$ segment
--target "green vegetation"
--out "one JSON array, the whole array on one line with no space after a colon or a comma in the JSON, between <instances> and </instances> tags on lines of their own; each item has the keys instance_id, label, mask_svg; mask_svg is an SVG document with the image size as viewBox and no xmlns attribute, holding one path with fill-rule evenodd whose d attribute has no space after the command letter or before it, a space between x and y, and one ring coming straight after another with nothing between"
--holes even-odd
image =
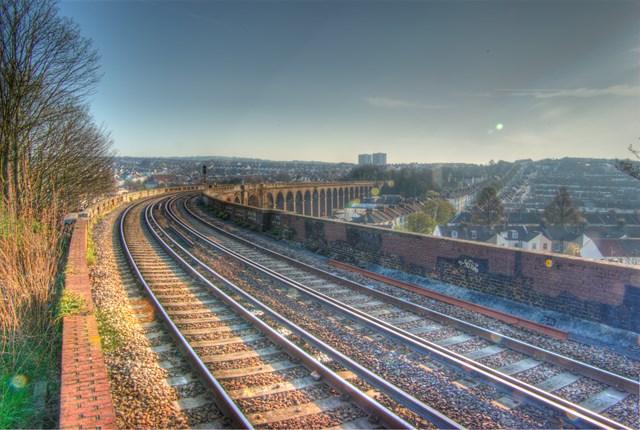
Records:
<instances>
[{"instance_id":1,"label":"green vegetation","mask_svg":"<svg viewBox=\"0 0 640 430\"><path fill-rule=\"evenodd\" d=\"M62 315L83 310L82 302L75 297L60 294L65 276L60 275L67 240L62 231L61 221L65 213L91 202L114 187L110 137L104 129L96 125L89 112L89 99L99 80L98 54L89 40L82 37L76 24L60 15L54 0L3 0L0 9L0 84L2 90L0 105L0 289L2 296L0 303L0 428L57 428L61 337L60 320Z\"/></svg>"},{"instance_id":2,"label":"green vegetation","mask_svg":"<svg viewBox=\"0 0 640 430\"><path fill-rule=\"evenodd\" d=\"M430 216L423 212L417 212L409 214L405 217L405 229L411 232L418 233L427 234L431 234L436 226L436 222Z\"/></svg>"},{"instance_id":3,"label":"green vegetation","mask_svg":"<svg viewBox=\"0 0 640 430\"><path fill-rule=\"evenodd\" d=\"M215 216L218 218L222 220L228 220L230 216L229 215L228 213L223 211L220 211L215 214Z\"/></svg>"},{"instance_id":4,"label":"green vegetation","mask_svg":"<svg viewBox=\"0 0 640 430\"><path fill-rule=\"evenodd\" d=\"M87 231L87 245L86 254L87 266L91 266L95 265L96 259L96 253L95 244L92 237L92 230L90 227Z\"/></svg>"},{"instance_id":5,"label":"green vegetation","mask_svg":"<svg viewBox=\"0 0 640 430\"><path fill-rule=\"evenodd\" d=\"M280 239L282 234L282 230L279 227L273 226L266 232L270 235L277 239Z\"/></svg>"},{"instance_id":6,"label":"green vegetation","mask_svg":"<svg viewBox=\"0 0 640 430\"><path fill-rule=\"evenodd\" d=\"M96 309L95 314L99 329L101 344L103 351L107 353L114 351L128 339L129 334L125 328L127 326L122 324L118 315L111 311L100 309Z\"/></svg>"},{"instance_id":7,"label":"green vegetation","mask_svg":"<svg viewBox=\"0 0 640 430\"><path fill-rule=\"evenodd\" d=\"M439 194L435 192L428 192L427 195L431 198L423 204L423 211L410 214L405 217L405 221L404 230L417 233L428 234L432 234L436 226L446 224L455 213L455 208L446 200L439 198Z\"/></svg>"},{"instance_id":8,"label":"green vegetation","mask_svg":"<svg viewBox=\"0 0 640 430\"><path fill-rule=\"evenodd\" d=\"M234 222L234 226L235 225L242 228L250 229L255 231L256 230L256 226L246 221L242 220L237 220L235 221Z\"/></svg>"},{"instance_id":9,"label":"green vegetation","mask_svg":"<svg viewBox=\"0 0 640 430\"><path fill-rule=\"evenodd\" d=\"M31 418L40 412L33 407L32 394L25 388L28 383L28 378L21 374L13 376L3 374L0 378L0 428L23 428L25 423L29 423Z\"/></svg>"},{"instance_id":10,"label":"green vegetation","mask_svg":"<svg viewBox=\"0 0 640 430\"><path fill-rule=\"evenodd\" d=\"M61 295L56 310L56 314L55 321L61 321L64 317L81 314L87 311L87 302L84 297L74 292L68 290L64 290Z\"/></svg>"},{"instance_id":11,"label":"green vegetation","mask_svg":"<svg viewBox=\"0 0 640 430\"><path fill-rule=\"evenodd\" d=\"M0 205L0 217L3 221L0 239L0 288L4 297L0 304L0 428L55 427L57 418L61 338L60 325L56 318L57 309L71 310L68 304L54 306L64 281L64 276L60 274L60 262L67 240L56 229L56 217L51 213L42 213L37 217L28 211L18 218L10 217ZM49 398L35 392L39 383L48 389Z\"/></svg>"},{"instance_id":12,"label":"green vegetation","mask_svg":"<svg viewBox=\"0 0 640 430\"><path fill-rule=\"evenodd\" d=\"M432 199L427 200L424 204L424 212L437 224L442 225L447 223L452 217L455 213L455 208L447 201L436 197Z\"/></svg>"}]
</instances>

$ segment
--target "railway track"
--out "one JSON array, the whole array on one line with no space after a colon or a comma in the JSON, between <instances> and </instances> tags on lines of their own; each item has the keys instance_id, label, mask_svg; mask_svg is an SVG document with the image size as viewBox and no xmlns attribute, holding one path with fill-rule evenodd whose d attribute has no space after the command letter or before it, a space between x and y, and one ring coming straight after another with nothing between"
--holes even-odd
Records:
<instances>
[{"instance_id":1,"label":"railway track","mask_svg":"<svg viewBox=\"0 0 640 430\"><path fill-rule=\"evenodd\" d=\"M213 236L207 246L223 246L255 271L266 271L270 277L286 287L288 296L300 297L297 306L302 306L311 299L322 301L324 306L355 322L350 328L355 331L372 331L410 346L413 352L439 357L439 361L463 370L467 375L454 382L470 391L475 390L480 380L512 395L500 395L492 400L492 404L506 410L524 409L529 402L543 408L552 407L555 415L575 426L591 427L632 428L637 421L637 382L515 340L410 304L336 276L258 248L252 243L243 242L225 232L218 231L213 235L214 226L188 208L183 208L181 217L199 217L199 229L207 231L207 236ZM194 234L173 215L172 227L180 236ZM512 394L524 388L529 394ZM191 247L196 247L194 239L189 239Z\"/></svg>"},{"instance_id":2,"label":"railway track","mask_svg":"<svg viewBox=\"0 0 640 430\"><path fill-rule=\"evenodd\" d=\"M121 238L134 271L143 285L159 317L169 329L206 385L224 417L221 422L234 428L320 428L340 426L346 428L404 428L410 425L345 380L357 379L356 375L334 363L330 366L325 365L297 346L295 342L307 343L283 328L273 329L255 315L269 310L248 303L237 290L226 293L192 267L193 263L171 249L177 247L167 232L155 221L152 204L134 206L123 214L120 225ZM455 422L442 420L436 426L459 427ZM171 233L188 244L190 240L175 231ZM218 279L229 292L230 282Z\"/></svg>"}]
</instances>

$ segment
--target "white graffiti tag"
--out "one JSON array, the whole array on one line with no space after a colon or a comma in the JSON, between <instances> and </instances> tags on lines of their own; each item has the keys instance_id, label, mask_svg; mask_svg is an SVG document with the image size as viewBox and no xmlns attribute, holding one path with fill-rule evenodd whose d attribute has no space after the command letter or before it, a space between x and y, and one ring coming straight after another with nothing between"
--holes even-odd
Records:
<instances>
[{"instance_id":1,"label":"white graffiti tag","mask_svg":"<svg viewBox=\"0 0 640 430\"><path fill-rule=\"evenodd\" d=\"M458 260L458 263L460 266L477 273L479 272L479 267L478 263L477 263L472 260L464 259L466 260Z\"/></svg>"}]
</instances>

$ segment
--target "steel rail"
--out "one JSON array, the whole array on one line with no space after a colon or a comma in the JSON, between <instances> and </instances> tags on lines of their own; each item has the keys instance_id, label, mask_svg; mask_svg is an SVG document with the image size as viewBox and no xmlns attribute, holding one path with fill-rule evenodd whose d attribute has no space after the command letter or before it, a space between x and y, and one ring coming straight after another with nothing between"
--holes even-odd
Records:
<instances>
[{"instance_id":1,"label":"steel rail","mask_svg":"<svg viewBox=\"0 0 640 430\"><path fill-rule=\"evenodd\" d=\"M477 326L459 320L464 330L480 336L485 339L533 357L564 368L598 381L622 391L632 394L640 393L640 382L625 377L541 348L513 338L499 334ZM420 287L380 275L343 263L332 260L328 263L337 267L355 272L374 279L383 282L420 294ZM361 285L363 291L365 290L381 298L387 298L400 306L414 309L418 312L435 312L417 305L412 304L379 291L371 289ZM494 339L499 339L498 343Z\"/></svg>"},{"instance_id":2,"label":"steel rail","mask_svg":"<svg viewBox=\"0 0 640 430\"><path fill-rule=\"evenodd\" d=\"M331 357L340 358L339 362L349 363L347 367L359 375L368 375L367 381L375 386L384 387L386 392L392 397L396 396L402 398L406 402L415 405L416 409L424 413L433 413L434 424L441 428L454 428L465 429L461 425L423 404L411 396L390 385L387 381L381 380L372 383L369 378L373 381L378 377L368 371L322 342L307 332L268 307L210 268L182 246L162 229L153 217L153 213L148 211L149 223L154 225L172 244L166 243L152 227L150 230L155 238L172 257L207 286L219 297L249 322L253 324L273 341L282 346L293 356L297 358L311 369L316 371L337 391L345 394L357 405L388 428L411 428L412 426L349 383L280 334L226 294L212 283L174 250L172 246L178 249L194 263L209 274L217 279L231 290L274 319L283 324L290 330Z\"/></svg>"},{"instance_id":3,"label":"steel rail","mask_svg":"<svg viewBox=\"0 0 640 430\"><path fill-rule=\"evenodd\" d=\"M478 336L486 340L513 350L564 368L631 394L636 394L640 392L640 382L613 373L528 343L484 328L459 319L398 298L364 285L296 260L247 240L217 227L193 212L185 204L184 208L192 216L209 227L248 246L268 254L273 257L342 285L354 288L403 308L426 316L452 327Z\"/></svg>"},{"instance_id":4,"label":"steel rail","mask_svg":"<svg viewBox=\"0 0 640 430\"><path fill-rule=\"evenodd\" d=\"M238 259L256 270L265 274L282 283L318 300L356 322L369 326L376 331L406 344L411 348L424 354L433 355L446 364L455 366L470 375L506 392L516 391L521 393L528 402L554 410L564 420L571 424L585 428L628 428L622 424L533 386L461 355L453 352L405 331L320 293L300 283L259 264L224 246L210 240L205 236L174 218L174 221L211 246L224 252Z\"/></svg>"},{"instance_id":5,"label":"steel rail","mask_svg":"<svg viewBox=\"0 0 640 430\"><path fill-rule=\"evenodd\" d=\"M134 260L124 233L124 225L125 219L131 209L136 206L144 202L144 201L128 207L122 214L120 218L119 229L119 233L124 252L138 280L139 280L157 313L176 341L186 354L188 359L196 370L206 386L211 390L217 405L225 415L229 422L234 428L253 429L253 427L241 411L218 382L213 376L189 344L160 303L145 280Z\"/></svg>"}]
</instances>

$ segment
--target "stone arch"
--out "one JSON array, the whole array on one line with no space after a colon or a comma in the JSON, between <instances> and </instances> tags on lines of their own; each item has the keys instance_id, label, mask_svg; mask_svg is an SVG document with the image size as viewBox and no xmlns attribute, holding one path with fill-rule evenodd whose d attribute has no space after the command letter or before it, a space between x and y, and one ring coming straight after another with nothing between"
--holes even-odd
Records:
<instances>
[{"instance_id":1,"label":"stone arch","mask_svg":"<svg viewBox=\"0 0 640 430\"><path fill-rule=\"evenodd\" d=\"M257 207L261 206L260 205L258 196L257 196L253 194L249 196L248 201L248 206Z\"/></svg>"},{"instance_id":2,"label":"stone arch","mask_svg":"<svg viewBox=\"0 0 640 430\"><path fill-rule=\"evenodd\" d=\"M274 209L275 207L274 197L272 193L267 193L266 199L267 197L266 206L269 209Z\"/></svg>"},{"instance_id":3,"label":"stone arch","mask_svg":"<svg viewBox=\"0 0 640 430\"><path fill-rule=\"evenodd\" d=\"M295 203L295 212L298 214L303 214L304 206L303 196L300 190L296 192Z\"/></svg>"},{"instance_id":4,"label":"stone arch","mask_svg":"<svg viewBox=\"0 0 640 430\"><path fill-rule=\"evenodd\" d=\"M327 212L326 215L329 219L330 218L332 217L333 207L333 193L331 188L330 187L327 191L326 198L327 198L326 209Z\"/></svg>"},{"instance_id":5,"label":"stone arch","mask_svg":"<svg viewBox=\"0 0 640 430\"><path fill-rule=\"evenodd\" d=\"M308 214L314 217L318 217L319 215L319 197L317 189L314 189L311 193L311 197L310 201L311 205L311 210Z\"/></svg>"},{"instance_id":6,"label":"stone arch","mask_svg":"<svg viewBox=\"0 0 640 430\"><path fill-rule=\"evenodd\" d=\"M293 192L289 191L286 196L286 210L290 212L295 212L295 198Z\"/></svg>"},{"instance_id":7,"label":"stone arch","mask_svg":"<svg viewBox=\"0 0 640 430\"><path fill-rule=\"evenodd\" d=\"M306 215L312 215L312 205L311 192L307 189L304 193L304 207L303 214Z\"/></svg>"},{"instance_id":8,"label":"stone arch","mask_svg":"<svg viewBox=\"0 0 640 430\"><path fill-rule=\"evenodd\" d=\"M241 203L240 200L239 196L235 196L234 203L239 204Z\"/></svg>"},{"instance_id":9,"label":"stone arch","mask_svg":"<svg viewBox=\"0 0 640 430\"><path fill-rule=\"evenodd\" d=\"M282 192L279 192L276 197L276 204L275 208L281 210L285 210L285 200L283 195Z\"/></svg>"},{"instance_id":10,"label":"stone arch","mask_svg":"<svg viewBox=\"0 0 640 430\"><path fill-rule=\"evenodd\" d=\"M338 208L340 209L344 208L345 196L345 192L343 188L341 186L338 191Z\"/></svg>"},{"instance_id":11,"label":"stone arch","mask_svg":"<svg viewBox=\"0 0 640 430\"><path fill-rule=\"evenodd\" d=\"M318 216L322 217L326 217L327 208L326 201L326 196L325 189L321 189L319 195L319 212Z\"/></svg>"}]
</instances>

